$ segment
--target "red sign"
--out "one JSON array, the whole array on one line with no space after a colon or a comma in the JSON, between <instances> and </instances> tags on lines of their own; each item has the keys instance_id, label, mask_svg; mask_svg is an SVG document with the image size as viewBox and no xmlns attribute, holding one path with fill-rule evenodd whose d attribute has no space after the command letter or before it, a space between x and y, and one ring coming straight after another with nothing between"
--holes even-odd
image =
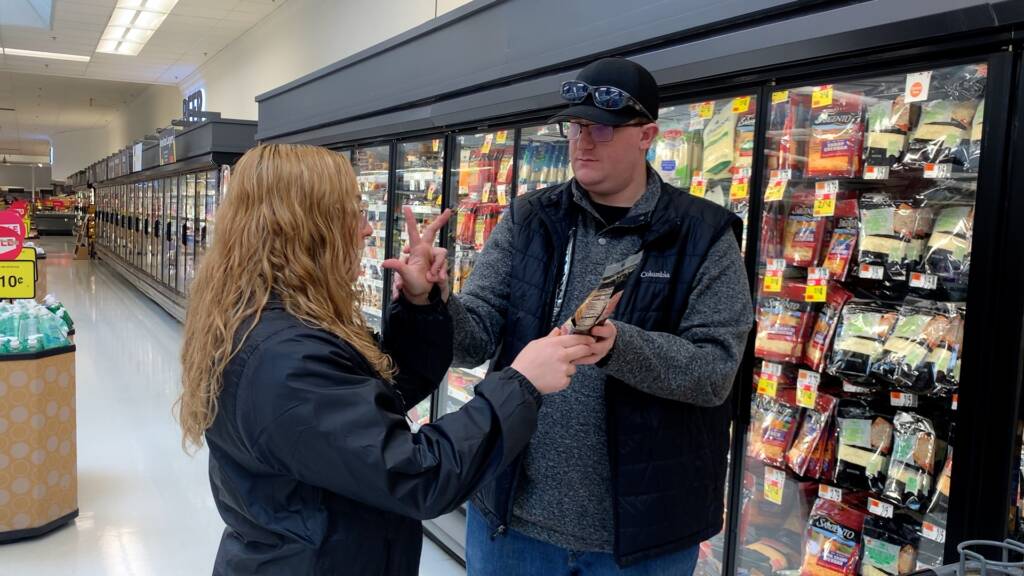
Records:
<instances>
[{"instance_id":1,"label":"red sign","mask_svg":"<svg viewBox=\"0 0 1024 576\"><path fill-rule=\"evenodd\" d=\"M911 86L910 91L910 95L915 98L919 97L923 91L923 84L920 82L914 82Z\"/></svg>"},{"instance_id":2,"label":"red sign","mask_svg":"<svg viewBox=\"0 0 1024 576\"><path fill-rule=\"evenodd\" d=\"M18 213L13 210L0 211L0 260L15 260L21 253L26 232L23 218Z\"/></svg>"},{"instance_id":3,"label":"red sign","mask_svg":"<svg viewBox=\"0 0 1024 576\"><path fill-rule=\"evenodd\" d=\"M28 203L23 200L17 200L12 203L9 209L14 211L18 213L19 218L23 218L27 214L28 208Z\"/></svg>"}]
</instances>

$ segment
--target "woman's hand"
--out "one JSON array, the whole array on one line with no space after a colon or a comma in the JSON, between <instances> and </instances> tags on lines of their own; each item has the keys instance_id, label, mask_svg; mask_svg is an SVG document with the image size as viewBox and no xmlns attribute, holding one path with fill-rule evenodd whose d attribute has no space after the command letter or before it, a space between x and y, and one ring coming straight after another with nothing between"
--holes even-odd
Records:
<instances>
[{"instance_id":1,"label":"woman's hand","mask_svg":"<svg viewBox=\"0 0 1024 576\"><path fill-rule=\"evenodd\" d=\"M404 212L409 243L404 251L406 255L399 259L392 258L383 262L382 267L396 271L396 287L413 304L423 305L429 303L429 295L434 285L442 281L447 287L447 252L442 248L435 248L433 244L439 232L447 223L451 215L451 211L446 209L439 217L419 230L411 207L406 206Z\"/></svg>"}]
</instances>

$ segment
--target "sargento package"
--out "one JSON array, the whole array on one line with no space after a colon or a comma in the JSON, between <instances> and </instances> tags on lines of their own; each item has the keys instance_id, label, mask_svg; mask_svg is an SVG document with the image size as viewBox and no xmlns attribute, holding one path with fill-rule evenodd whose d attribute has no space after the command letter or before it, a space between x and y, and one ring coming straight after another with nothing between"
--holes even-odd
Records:
<instances>
[{"instance_id":1,"label":"sargento package","mask_svg":"<svg viewBox=\"0 0 1024 576\"><path fill-rule=\"evenodd\" d=\"M884 344L895 325L898 316L895 310L885 304L862 300L849 302L843 309L835 342L828 366L828 372L836 376L855 383L871 384L872 366L881 359L884 352Z\"/></svg>"},{"instance_id":2,"label":"sargento package","mask_svg":"<svg viewBox=\"0 0 1024 576\"><path fill-rule=\"evenodd\" d=\"M784 281L782 291L778 294L763 293L759 302L757 318L757 333L755 343L755 355L760 358L776 362L791 363L799 363L804 353L804 348L812 330L815 318L814 305L804 301L806 286L801 283Z\"/></svg>"},{"instance_id":3,"label":"sargento package","mask_svg":"<svg viewBox=\"0 0 1024 576\"><path fill-rule=\"evenodd\" d=\"M772 466L784 467L786 463L786 454L794 438L800 409L795 402L795 390L791 389L780 390L775 398L759 394L755 395L752 404L752 416L750 440L747 454Z\"/></svg>"},{"instance_id":4,"label":"sargento package","mask_svg":"<svg viewBox=\"0 0 1024 576\"><path fill-rule=\"evenodd\" d=\"M889 462L888 457L892 450L893 440L893 425L889 417L874 409L865 399L841 399L837 408L838 428L838 449L836 471L833 479L842 485L858 489L868 489L878 494L884 491Z\"/></svg>"},{"instance_id":5,"label":"sargento package","mask_svg":"<svg viewBox=\"0 0 1024 576\"><path fill-rule=\"evenodd\" d=\"M801 576L852 576L856 573L861 550L861 536L865 519L865 514L839 503L819 498L815 503L809 516L806 531Z\"/></svg>"},{"instance_id":6,"label":"sargento package","mask_svg":"<svg viewBox=\"0 0 1024 576\"><path fill-rule=\"evenodd\" d=\"M818 394L815 401L815 409L806 411L801 421L794 443L787 453L786 462L791 470L802 476L808 476L807 472L817 450L826 443L829 429L829 424L832 419L837 402L835 397L825 394Z\"/></svg>"},{"instance_id":7,"label":"sargento package","mask_svg":"<svg viewBox=\"0 0 1024 576\"><path fill-rule=\"evenodd\" d=\"M828 269L830 278L839 281L845 281L850 266L859 233L859 221L858 202L855 198L837 201L834 218L835 222L824 263L824 267Z\"/></svg>"},{"instance_id":8,"label":"sargento package","mask_svg":"<svg viewBox=\"0 0 1024 576\"><path fill-rule=\"evenodd\" d=\"M784 257L789 264L798 267L810 267L817 264L825 241L826 219L813 216L814 193L802 192L793 195L789 213L786 220L783 242L784 250Z\"/></svg>"},{"instance_id":9,"label":"sargento package","mask_svg":"<svg viewBox=\"0 0 1024 576\"><path fill-rule=\"evenodd\" d=\"M825 366L825 361L835 333L843 306L852 298L852 294L837 284L830 283L827 293L827 301L822 310L818 313L816 322L804 350L803 362L814 371L821 372Z\"/></svg>"},{"instance_id":10,"label":"sargento package","mask_svg":"<svg viewBox=\"0 0 1024 576\"><path fill-rule=\"evenodd\" d=\"M817 177L854 177L859 174L863 135L862 97L858 94L841 92L836 90L831 105L812 111L811 132L807 164L807 175Z\"/></svg>"}]
</instances>

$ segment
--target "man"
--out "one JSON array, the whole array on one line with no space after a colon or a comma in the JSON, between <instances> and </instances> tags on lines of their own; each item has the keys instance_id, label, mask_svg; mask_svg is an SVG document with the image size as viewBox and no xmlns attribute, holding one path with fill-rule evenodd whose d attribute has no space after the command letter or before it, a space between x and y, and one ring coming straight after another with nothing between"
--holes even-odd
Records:
<instances>
[{"instance_id":1,"label":"man","mask_svg":"<svg viewBox=\"0 0 1024 576\"><path fill-rule=\"evenodd\" d=\"M551 120L567 123L574 180L517 198L492 234L461 294L451 299L457 366L476 366L494 357L493 369L503 369L529 341L564 323L598 283L605 267L643 251L643 263L631 277L611 319L591 332L598 340L592 356L581 362L568 390L546 397L540 411L538 430L524 456L475 496L469 514L467 554L469 576L534 575L552 576L622 574L687 576L695 568L699 543L721 531L731 415L726 404L752 322L752 308L738 243L742 222L727 210L663 183L645 158L657 135L658 84L646 69L625 59L609 58L588 65L575 80L563 84L562 96L573 105Z\"/></svg>"}]
</instances>

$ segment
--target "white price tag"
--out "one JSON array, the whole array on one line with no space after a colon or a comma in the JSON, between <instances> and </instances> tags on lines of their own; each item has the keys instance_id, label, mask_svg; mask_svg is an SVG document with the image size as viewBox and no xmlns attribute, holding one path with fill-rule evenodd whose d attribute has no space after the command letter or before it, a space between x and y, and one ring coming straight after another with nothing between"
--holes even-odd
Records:
<instances>
[{"instance_id":1,"label":"white price tag","mask_svg":"<svg viewBox=\"0 0 1024 576\"><path fill-rule=\"evenodd\" d=\"M691 117L689 123L689 131L699 131L703 130L705 121L698 116L694 117Z\"/></svg>"},{"instance_id":2,"label":"white price tag","mask_svg":"<svg viewBox=\"0 0 1024 576\"><path fill-rule=\"evenodd\" d=\"M924 522L922 525L922 536L938 543L945 543L946 539L946 532L944 528L935 525L929 522Z\"/></svg>"},{"instance_id":3,"label":"white price tag","mask_svg":"<svg viewBox=\"0 0 1024 576\"><path fill-rule=\"evenodd\" d=\"M838 488L824 484L820 484L818 490L818 496L823 499L833 501L838 503L842 503L842 490Z\"/></svg>"},{"instance_id":4,"label":"white price tag","mask_svg":"<svg viewBox=\"0 0 1024 576\"><path fill-rule=\"evenodd\" d=\"M799 372L797 385L798 389L797 394L797 404L802 407L813 409L816 407L816 399L820 382L820 374L816 372L801 369Z\"/></svg>"},{"instance_id":5,"label":"white price tag","mask_svg":"<svg viewBox=\"0 0 1024 576\"><path fill-rule=\"evenodd\" d=\"M907 74L904 101L907 103L926 101L928 99L931 75L930 71Z\"/></svg>"},{"instance_id":6,"label":"white price tag","mask_svg":"<svg viewBox=\"0 0 1024 576\"><path fill-rule=\"evenodd\" d=\"M874 498L868 498L868 511L872 514L886 518L892 518L894 513L894 508L892 504L882 502Z\"/></svg>"},{"instance_id":7,"label":"white price tag","mask_svg":"<svg viewBox=\"0 0 1024 576\"><path fill-rule=\"evenodd\" d=\"M770 170L770 180L792 180L792 169L786 169L784 170Z\"/></svg>"},{"instance_id":8,"label":"white price tag","mask_svg":"<svg viewBox=\"0 0 1024 576\"><path fill-rule=\"evenodd\" d=\"M952 174L952 164L946 163L937 164L935 163L925 163L924 178L937 179L942 179L949 178Z\"/></svg>"},{"instance_id":9,"label":"white price tag","mask_svg":"<svg viewBox=\"0 0 1024 576\"><path fill-rule=\"evenodd\" d=\"M884 269L882 266L866 264L861 264L858 271L859 278L881 280L884 278Z\"/></svg>"},{"instance_id":10,"label":"white price tag","mask_svg":"<svg viewBox=\"0 0 1024 576\"><path fill-rule=\"evenodd\" d=\"M858 386L849 382L844 381L842 387L843 391L847 393L858 394L866 394L872 392L872 390L868 388Z\"/></svg>"},{"instance_id":11,"label":"white price tag","mask_svg":"<svg viewBox=\"0 0 1024 576\"><path fill-rule=\"evenodd\" d=\"M958 394L953 394L951 404L951 410L956 411L958 408Z\"/></svg>"},{"instance_id":12,"label":"white price tag","mask_svg":"<svg viewBox=\"0 0 1024 576\"><path fill-rule=\"evenodd\" d=\"M928 274L917 272L912 272L910 279L910 286L914 288L919 288L927 290L936 290L938 283L938 279L936 275Z\"/></svg>"},{"instance_id":13,"label":"white price tag","mask_svg":"<svg viewBox=\"0 0 1024 576\"><path fill-rule=\"evenodd\" d=\"M864 175L864 179L869 180L887 180L890 175L890 166L877 166L869 165L865 167Z\"/></svg>"},{"instance_id":14,"label":"white price tag","mask_svg":"<svg viewBox=\"0 0 1024 576\"><path fill-rule=\"evenodd\" d=\"M890 396L891 406L898 407L916 408L918 405L918 396L913 394L906 393L895 391L891 391Z\"/></svg>"}]
</instances>

